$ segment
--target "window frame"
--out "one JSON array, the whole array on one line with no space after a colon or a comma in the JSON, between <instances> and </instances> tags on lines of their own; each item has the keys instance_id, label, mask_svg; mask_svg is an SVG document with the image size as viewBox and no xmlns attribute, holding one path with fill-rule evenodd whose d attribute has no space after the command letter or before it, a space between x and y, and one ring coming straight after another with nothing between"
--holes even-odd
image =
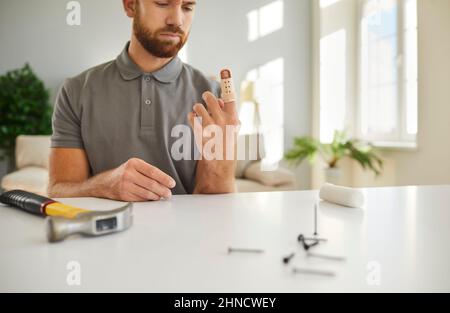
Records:
<instances>
[{"instance_id":1,"label":"window frame","mask_svg":"<svg viewBox=\"0 0 450 313\"><path fill-rule=\"evenodd\" d=\"M362 28L361 24L364 17L364 7L370 0L359 0L357 3L357 9L356 50L357 59L356 64L356 100L354 120L355 130L355 134L358 138L372 142L376 146L386 148L404 148L409 149L417 147L417 138L419 130L416 134L408 134L407 127L407 121L408 111L406 93L407 78L406 77L406 66L405 57L406 47L405 34L409 30L405 28L405 0L394 0L398 6L397 15L397 58L398 62L397 81L397 105L398 115L397 119L398 127L395 136L389 136L382 138L371 135L364 135L362 129L363 112L362 89ZM419 106L418 87L417 89L417 106ZM417 77L417 86L419 83L419 77Z\"/></svg>"}]
</instances>

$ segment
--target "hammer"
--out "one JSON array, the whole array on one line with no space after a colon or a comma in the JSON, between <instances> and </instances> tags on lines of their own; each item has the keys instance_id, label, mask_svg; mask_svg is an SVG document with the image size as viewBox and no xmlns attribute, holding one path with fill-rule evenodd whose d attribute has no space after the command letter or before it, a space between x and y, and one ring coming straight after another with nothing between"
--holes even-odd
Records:
<instances>
[{"instance_id":1,"label":"hammer","mask_svg":"<svg viewBox=\"0 0 450 313\"><path fill-rule=\"evenodd\" d=\"M81 234L89 236L99 236L113 233L123 231L131 227L132 223L132 204L129 203L120 208L108 211L94 211L73 207L42 196L21 190L12 190L4 193L0 195L0 202L23 210L29 213L42 216L47 216L47 221L46 225L48 242L56 242L64 240L68 236L76 234Z\"/></svg>"}]
</instances>

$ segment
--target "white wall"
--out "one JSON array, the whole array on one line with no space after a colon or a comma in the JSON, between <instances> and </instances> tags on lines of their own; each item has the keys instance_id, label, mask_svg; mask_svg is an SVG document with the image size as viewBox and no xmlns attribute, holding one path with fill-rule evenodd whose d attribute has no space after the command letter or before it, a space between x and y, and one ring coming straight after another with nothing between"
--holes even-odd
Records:
<instances>
[{"instance_id":1,"label":"white wall","mask_svg":"<svg viewBox=\"0 0 450 313\"><path fill-rule=\"evenodd\" d=\"M310 66L310 0L284 0L285 13L284 28L253 43L247 42L247 13L268 3L273 0L199 0L193 30L188 45L188 53L189 63L202 70L208 75L217 75L220 68L224 66L232 67L238 83L244 78L247 71L278 57L283 57L285 61L285 147L289 149L293 136L310 134L311 97ZM131 30L131 22L123 12L121 0L80 0L82 11L82 25L73 27L66 25L66 5L68 1L54 0L0 0L0 74L21 66L28 61L52 92L52 101L56 92L64 78L75 75L90 67L115 58L129 38ZM309 187L309 171L306 165L299 169L300 187Z\"/></svg>"},{"instance_id":2,"label":"white wall","mask_svg":"<svg viewBox=\"0 0 450 313\"><path fill-rule=\"evenodd\" d=\"M311 130L311 90L312 84L310 78L311 65L310 56L310 10L311 0L284 0L284 28L254 42L248 42L247 23L246 14L271 2L274 0L200 0L189 45L188 56L190 63L211 75L218 75L219 70L224 66L230 66L234 71L236 83L243 80L247 72L272 60L280 57L284 58L285 70L284 74L285 122L285 149L290 148L293 137L309 134ZM305 164L297 170L298 184L300 188L309 188L309 167Z\"/></svg>"},{"instance_id":3,"label":"white wall","mask_svg":"<svg viewBox=\"0 0 450 313\"><path fill-rule=\"evenodd\" d=\"M88 68L112 59L120 52L130 35L131 29L131 22L123 13L121 0L80 0L81 8L81 26L68 26L66 22L66 4L70 1L52 0L1 0L0 17L0 73L22 66L25 62L29 62L38 75L43 79L54 95L64 78L78 74Z\"/></svg>"},{"instance_id":4,"label":"white wall","mask_svg":"<svg viewBox=\"0 0 450 313\"><path fill-rule=\"evenodd\" d=\"M313 54L314 64L313 74L315 87L315 91L313 95L314 106L313 115L313 136L320 139L320 112L321 101L320 54L320 39L342 30L345 32L345 83L346 121L345 130L350 133L354 132L353 125L353 119L347 116L352 116L353 111L357 104L355 89L355 85L357 74L357 64L355 61L357 57L357 0L340 0L325 8L320 7L320 1L316 0L312 8L312 14L315 15L313 28L315 32L313 39ZM319 159L311 172L311 188L316 189L321 187L326 179L323 169L327 165ZM342 170L342 182L349 185L351 184L352 174L351 162L350 164L344 160L338 164Z\"/></svg>"}]
</instances>

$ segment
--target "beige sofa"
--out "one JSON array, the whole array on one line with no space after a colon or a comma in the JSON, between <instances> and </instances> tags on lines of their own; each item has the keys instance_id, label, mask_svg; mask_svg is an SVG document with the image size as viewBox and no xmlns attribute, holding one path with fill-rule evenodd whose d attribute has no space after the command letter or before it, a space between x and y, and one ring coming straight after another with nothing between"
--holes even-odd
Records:
<instances>
[{"instance_id":1,"label":"beige sofa","mask_svg":"<svg viewBox=\"0 0 450 313\"><path fill-rule=\"evenodd\" d=\"M16 189L20 189L39 194L46 195L46 193L48 182L48 166L50 146L50 136L19 136L16 140L16 171L4 176L1 182L1 188L6 191Z\"/></svg>"},{"instance_id":2,"label":"beige sofa","mask_svg":"<svg viewBox=\"0 0 450 313\"><path fill-rule=\"evenodd\" d=\"M46 195L48 183L48 167L50 147L50 136L27 136L23 135L18 137L16 141L16 171L4 176L1 182L1 188L6 191L16 189L20 189L43 195ZM275 171L265 172L261 170L260 161L239 161L236 176L237 188L239 192L249 192L270 191L291 190L295 189L295 181L294 176L290 171L280 168ZM241 136L240 140L244 140Z\"/></svg>"}]
</instances>

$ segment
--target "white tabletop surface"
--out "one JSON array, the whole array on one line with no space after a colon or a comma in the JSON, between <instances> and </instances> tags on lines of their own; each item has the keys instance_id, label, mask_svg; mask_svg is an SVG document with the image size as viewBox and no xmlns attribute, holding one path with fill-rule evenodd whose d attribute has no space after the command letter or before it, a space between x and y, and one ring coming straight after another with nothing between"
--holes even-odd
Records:
<instances>
[{"instance_id":1,"label":"white tabletop surface","mask_svg":"<svg viewBox=\"0 0 450 313\"><path fill-rule=\"evenodd\" d=\"M428 186L393 188L365 189L367 203L364 209L346 208L324 202L319 203L319 235L328 239L328 243L315 248L312 252L346 257L346 262L336 262L307 258L295 239L301 233L311 235L313 231L313 205L318 199L318 191L281 192L206 196L174 196L170 201L134 204L134 226L126 232L98 238L73 237L59 244L50 244L46 241L44 219L7 207L0 207L0 291L53 291L70 292L93 291L184 292L330 292L352 291L371 292L394 291L450 291L450 186ZM64 203L92 209L113 209L121 203L101 199L60 199ZM67 285L69 271L66 264L75 260L80 266L80 285ZM333 271L334 278L291 273L293 267ZM227 254L228 246L264 249L264 254ZM281 258L295 251L297 255L288 266L283 265Z\"/></svg>"}]
</instances>

